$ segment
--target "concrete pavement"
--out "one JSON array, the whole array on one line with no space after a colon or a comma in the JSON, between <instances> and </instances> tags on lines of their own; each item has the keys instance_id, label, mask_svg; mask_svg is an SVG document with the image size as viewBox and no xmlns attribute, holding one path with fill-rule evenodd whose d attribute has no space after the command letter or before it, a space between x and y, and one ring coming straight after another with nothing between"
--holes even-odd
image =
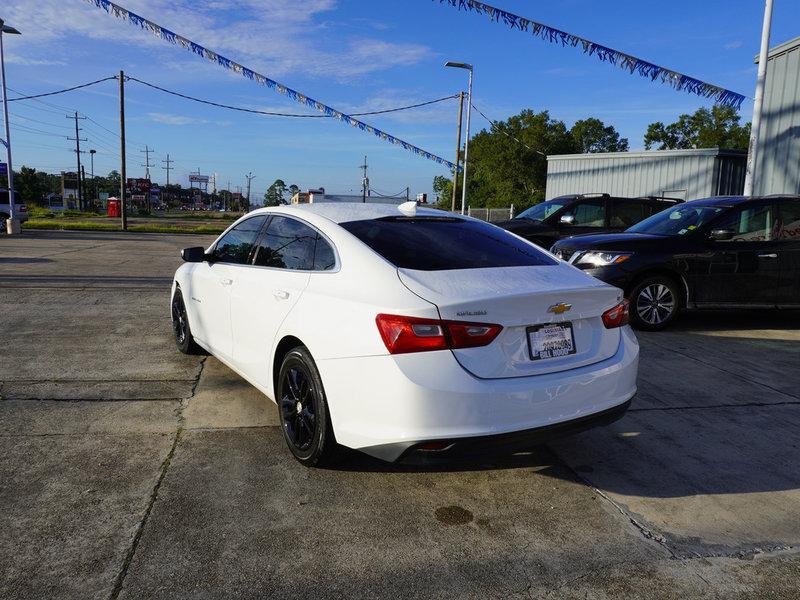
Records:
<instances>
[{"instance_id":1,"label":"concrete pavement","mask_svg":"<svg viewBox=\"0 0 800 600\"><path fill-rule=\"evenodd\" d=\"M208 237L30 231L16 238L0 238L0 397L0 596L14 598L264 597L621 597L794 597L800 584L800 432L800 321L796 314L724 313L686 316L673 331L642 335L641 391L629 414L617 423L520 454L426 468L384 464L353 452L336 470L307 470L292 460L282 441L274 404L211 357L185 357L173 350L166 292L182 246L208 244Z\"/></svg>"}]
</instances>

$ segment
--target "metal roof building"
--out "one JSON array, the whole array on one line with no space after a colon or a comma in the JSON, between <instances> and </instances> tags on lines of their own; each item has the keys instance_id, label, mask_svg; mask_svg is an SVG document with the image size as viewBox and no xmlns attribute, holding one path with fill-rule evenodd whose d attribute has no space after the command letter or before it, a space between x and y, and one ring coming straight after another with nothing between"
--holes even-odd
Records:
<instances>
[{"instance_id":1,"label":"metal roof building","mask_svg":"<svg viewBox=\"0 0 800 600\"><path fill-rule=\"evenodd\" d=\"M692 199L720 195L737 195L743 192L746 164L746 151L713 148L701 149L560 155L547 156L547 171L546 198L550 199L560 195L587 193L606 193L616 196L636 197L643 196L664 196L683 199Z\"/></svg>"},{"instance_id":2,"label":"metal roof building","mask_svg":"<svg viewBox=\"0 0 800 600\"><path fill-rule=\"evenodd\" d=\"M780 194L800 194L800 36L771 49L768 56L768 66L764 94L763 114L759 137L760 146L754 171L754 191L755 195Z\"/></svg>"}]
</instances>

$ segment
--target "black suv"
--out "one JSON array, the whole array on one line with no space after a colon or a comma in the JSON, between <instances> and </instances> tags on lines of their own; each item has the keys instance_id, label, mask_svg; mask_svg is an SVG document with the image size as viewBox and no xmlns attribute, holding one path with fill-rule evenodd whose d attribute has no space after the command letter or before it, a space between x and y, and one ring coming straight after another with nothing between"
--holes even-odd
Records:
<instances>
[{"instance_id":1,"label":"black suv","mask_svg":"<svg viewBox=\"0 0 800 600\"><path fill-rule=\"evenodd\" d=\"M604 281L622 289L631 303L631 322L640 329L656 330L665 328L682 308L800 308L800 196L769 196L765 197L718 197L687 202L653 216L619 234L575 236L558 242L551 248L554 254Z\"/></svg>"},{"instance_id":2,"label":"black suv","mask_svg":"<svg viewBox=\"0 0 800 600\"><path fill-rule=\"evenodd\" d=\"M680 200L656 197L629 198L613 197L607 194L583 194L561 196L534 206L522 212L513 219L494 224L514 233L544 248L548 248L559 239L578 234L610 232L622 231L638 222L680 202Z\"/></svg>"}]
</instances>

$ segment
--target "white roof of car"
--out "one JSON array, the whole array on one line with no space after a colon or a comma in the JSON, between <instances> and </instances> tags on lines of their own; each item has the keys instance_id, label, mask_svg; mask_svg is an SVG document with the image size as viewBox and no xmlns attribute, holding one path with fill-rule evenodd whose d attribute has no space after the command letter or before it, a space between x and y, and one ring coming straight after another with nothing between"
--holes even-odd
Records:
<instances>
[{"instance_id":1,"label":"white roof of car","mask_svg":"<svg viewBox=\"0 0 800 600\"><path fill-rule=\"evenodd\" d=\"M321 203L300 204L276 207L269 207L258 210L261 212L280 212L286 214L296 213L300 217L304 214L312 213L326 218L338 224L351 221L374 219L389 216L403 216L397 205L341 202ZM420 216L460 216L436 209L418 207L416 214Z\"/></svg>"}]
</instances>

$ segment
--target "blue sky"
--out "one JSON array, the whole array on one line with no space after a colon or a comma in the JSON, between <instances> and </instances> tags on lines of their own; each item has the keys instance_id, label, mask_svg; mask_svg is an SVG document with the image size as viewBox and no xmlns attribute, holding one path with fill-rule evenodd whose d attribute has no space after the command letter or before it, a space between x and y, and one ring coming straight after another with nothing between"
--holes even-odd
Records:
<instances>
[{"instance_id":1,"label":"blue sky","mask_svg":"<svg viewBox=\"0 0 800 600\"><path fill-rule=\"evenodd\" d=\"M447 59L475 64L474 104L492 118L501 120L526 108L546 110L569 125L579 118L598 117L630 139L631 149L640 149L647 124L655 120L669 121L710 102L624 72L570 48L562 48L430 0L119 0L118 4L346 113L375 110L447 96L466 87L466 72L442 67ZM367 154L373 189L393 194L410 185L412 193L430 191L433 176L446 173L444 168L340 123L325 119L290 119L249 115L192 103L129 82L127 89L128 176L144 176L144 144L154 148L152 178L163 183L162 161L168 152L175 162L170 181L188 185L188 172L216 173L219 187L245 186L244 175L252 170L255 200L276 177L304 188L322 186L332 192L346 193L360 189L360 163ZM225 103L266 110L310 112L296 103L101 12L83 0L4 0L1 17L24 33L6 39L8 86L26 94L44 92L112 75L123 69L132 76L191 95ZM763 7L763 0L620 0L616 2L495 0L499 7L747 95L753 95ZM64 140L75 123L64 116L74 109L91 118L81 122L84 149L95 148L95 173L119 168L115 81L34 102L14 102L10 107L16 167L27 165L52 172L75 168L74 143ZM452 161L454 155L456 100L416 110L364 119L369 123ZM800 35L800 4L794 0L776 0L771 46ZM488 124L473 112L473 133ZM752 99L747 98L741 114L749 121Z\"/></svg>"}]
</instances>

